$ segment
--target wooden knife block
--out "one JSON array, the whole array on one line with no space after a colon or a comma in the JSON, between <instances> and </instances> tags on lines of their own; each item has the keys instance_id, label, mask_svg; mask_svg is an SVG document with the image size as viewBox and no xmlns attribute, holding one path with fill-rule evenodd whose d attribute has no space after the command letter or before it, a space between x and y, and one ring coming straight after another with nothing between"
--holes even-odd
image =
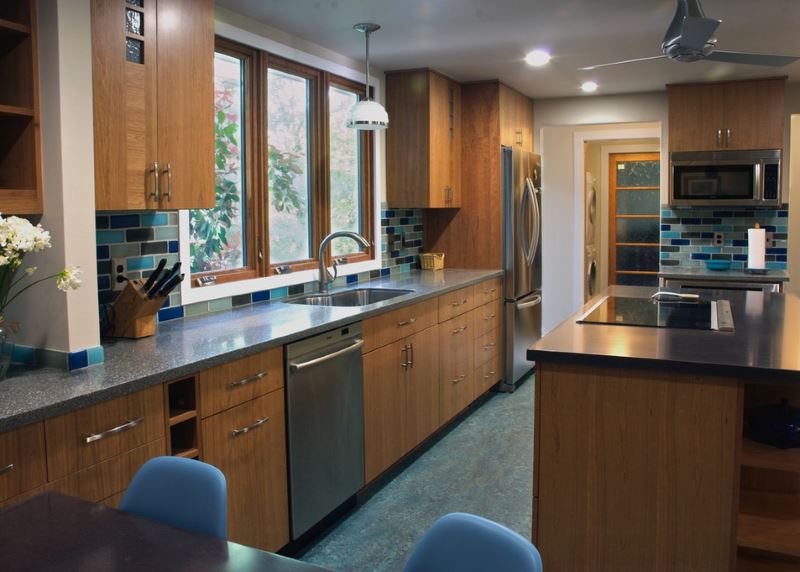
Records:
<instances>
[{"instance_id":1,"label":"wooden knife block","mask_svg":"<svg viewBox=\"0 0 800 572\"><path fill-rule=\"evenodd\" d=\"M154 335L156 328L156 316L158 311L163 305L166 296L157 296L149 300L147 294L142 290L143 282L139 280L132 280L127 282L125 287L113 305L113 325L110 333L111 337L140 338Z\"/></svg>"}]
</instances>

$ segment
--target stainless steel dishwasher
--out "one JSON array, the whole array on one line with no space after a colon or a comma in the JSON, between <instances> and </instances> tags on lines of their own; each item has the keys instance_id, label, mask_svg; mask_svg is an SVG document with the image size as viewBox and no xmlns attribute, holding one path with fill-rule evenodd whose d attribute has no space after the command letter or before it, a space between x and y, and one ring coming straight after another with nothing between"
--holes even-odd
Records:
<instances>
[{"instance_id":1,"label":"stainless steel dishwasher","mask_svg":"<svg viewBox=\"0 0 800 572\"><path fill-rule=\"evenodd\" d=\"M362 351L363 341L361 323L356 323L288 345L286 350L288 439L292 538L296 539L356 493L364 484L364 447L362 373Z\"/></svg>"}]
</instances>

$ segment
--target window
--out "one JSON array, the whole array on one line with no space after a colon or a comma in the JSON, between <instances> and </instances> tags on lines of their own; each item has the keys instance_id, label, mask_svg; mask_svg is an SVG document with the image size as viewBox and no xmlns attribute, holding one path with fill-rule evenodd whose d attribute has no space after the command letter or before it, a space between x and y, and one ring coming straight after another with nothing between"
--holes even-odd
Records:
<instances>
[{"instance_id":1,"label":"window","mask_svg":"<svg viewBox=\"0 0 800 572\"><path fill-rule=\"evenodd\" d=\"M216 191L217 206L213 209L189 211L189 250L194 287L203 275L215 275L217 283L316 269L319 243L330 231L345 230L357 231L373 242L373 141L370 133L351 130L344 126L349 109L365 90L362 84L307 66L218 38L215 57ZM373 260L373 247L363 249L350 240L334 241L332 257L342 263Z\"/></svg>"}]
</instances>

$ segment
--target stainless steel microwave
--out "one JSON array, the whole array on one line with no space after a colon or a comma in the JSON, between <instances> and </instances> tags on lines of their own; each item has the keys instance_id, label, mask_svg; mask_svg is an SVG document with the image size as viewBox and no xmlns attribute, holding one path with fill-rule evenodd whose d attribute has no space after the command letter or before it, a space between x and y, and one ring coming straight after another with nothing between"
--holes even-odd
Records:
<instances>
[{"instance_id":1,"label":"stainless steel microwave","mask_svg":"<svg viewBox=\"0 0 800 572\"><path fill-rule=\"evenodd\" d=\"M749 150L737 151L672 152L670 156L671 175L669 201L670 205L678 206L699 205L728 205L779 206L781 197L781 150Z\"/></svg>"}]
</instances>

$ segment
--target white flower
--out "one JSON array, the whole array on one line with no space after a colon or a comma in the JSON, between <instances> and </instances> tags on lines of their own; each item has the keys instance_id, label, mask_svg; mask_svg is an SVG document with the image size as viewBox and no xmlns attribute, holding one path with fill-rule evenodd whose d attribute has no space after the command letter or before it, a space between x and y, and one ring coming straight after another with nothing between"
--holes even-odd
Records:
<instances>
[{"instance_id":1,"label":"white flower","mask_svg":"<svg viewBox=\"0 0 800 572\"><path fill-rule=\"evenodd\" d=\"M57 275L56 280L57 287L61 290L65 292L71 289L78 289L82 283L80 278L81 272L80 268L73 266L68 266Z\"/></svg>"},{"instance_id":2,"label":"white flower","mask_svg":"<svg viewBox=\"0 0 800 572\"><path fill-rule=\"evenodd\" d=\"M30 266L32 267L28 267L25 271L27 275L32 275L37 269L37 267L35 266Z\"/></svg>"}]
</instances>

